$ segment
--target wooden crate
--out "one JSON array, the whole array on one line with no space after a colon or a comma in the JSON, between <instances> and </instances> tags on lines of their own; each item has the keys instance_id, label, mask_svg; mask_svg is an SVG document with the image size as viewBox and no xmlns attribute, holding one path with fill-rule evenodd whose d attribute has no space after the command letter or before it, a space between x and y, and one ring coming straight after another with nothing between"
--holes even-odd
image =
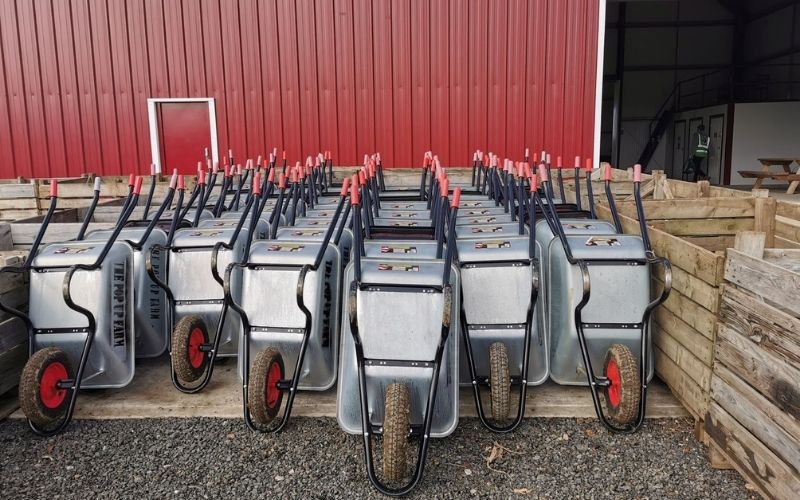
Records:
<instances>
[{"instance_id":1,"label":"wooden crate","mask_svg":"<svg viewBox=\"0 0 800 500\"><path fill-rule=\"evenodd\" d=\"M733 249L728 249L720 311L720 321L715 342L715 360L711 382L711 401L705 421L705 429L714 452L722 456L766 497L783 499L796 498L800 488L800 336L800 301L800 250L770 249L761 252L762 246L749 254Z\"/></svg>"},{"instance_id":2,"label":"wooden crate","mask_svg":"<svg viewBox=\"0 0 800 500\"><path fill-rule=\"evenodd\" d=\"M0 312L0 397L17 386L22 368L28 356L28 339L27 330L22 321L4 312ZM3 304L17 309L26 310L28 298L28 279L26 275L6 273L0 275L0 300ZM0 256L0 266L11 266L21 264L26 254L18 251L1 251Z\"/></svg>"}]
</instances>

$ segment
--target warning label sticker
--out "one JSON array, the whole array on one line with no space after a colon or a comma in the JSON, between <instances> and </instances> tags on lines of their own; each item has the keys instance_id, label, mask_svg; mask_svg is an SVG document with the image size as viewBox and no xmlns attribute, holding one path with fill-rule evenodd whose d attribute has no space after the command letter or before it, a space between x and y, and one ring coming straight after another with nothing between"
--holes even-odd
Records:
<instances>
[{"instance_id":1,"label":"warning label sticker","mask_svg":"<svg viewBox=\"0 0 800 500\"><path fill-rule=\"evenodd\" d=\"M274 244L269 246L267 250L271 252L296 252L301 250L305 248L305 245L289 244Z\"/></svg>"},{"instance_id":2,"label":"warning label sticker","mask_svg":"<svg viewBox=\"0 0 800 500\"><path fill-rule=\"evenodd\" d=\"M86 247L62 247L54 251L55 254L82 254L90 251L96 247L93 246Z\"/></svg>"},{"instance_id":3,"label":"warning label sticker","mask_svg":"<svg viewBox=\"0 0 800 500\"><path fill-rule=\"evenodd\" d=\"M489 223L497 222L497 218L495 217L485 217L483 218L478 218L469 220L468 222L472 224Z\"/></svg>"},{"instance_id":4,"label":"warning label sticker","mask_svg":"<svg viewBox=\"0 0 800 500\"><path fill-rule=\"evenodd\" d=\"M573 223L562 223L562 227L569 229L577 229L582 230L591 229L595 227L593 224Z\"/></svg>"},{"instance_id":5,"label":"warning label sticker","mask_svg":"<svg viewBox=\"0 0 800 500\"><path fill-rule=\"evenodd\" d=\"M400 264L394 264L382 263L378 265L378 271L387 271L410 272L419 272L420 268L416 265Z\"/></svg>"},{"instance_id":6,"label":"warning label sticker","mask_svg":"<svg viewBox=\"0 0 800 500\"><path fill-rule=\"evenodd\" d=\"M417 247L408 245L382 245L380 252L383 254L417 254Z\"/></svg>"},{"instance_id":7,"label":"warning label sticker","mask_svg":"<svg viewBox=\"0 0 800 500\"><path fill-rule=\"evenodd\" d=\"M483 241L474 243L474 248L478 250L490 249L507 248L511 247L510 241L501 241L498 240L494 241Z\"/></svg>"},{"instance_id":8,"label":"warning label sticker","mask_svg":"<svg viewBox=\"0 0 800 500\"><path fill-rule=\"evenodd\" d=\"M595 246L622 246L621 242L616 238L602 237L591 237L586 241L585 245L590 247Z\"/></svg>"},{"instance_id":9,"label":"warning label sticker","mask_svg":"<svg viewBox=\"0 0 800 500\"><path fill-rule=\"evenodd\" d=\"M404 227L414 227L418 226L418 223L414 221L398 221L393 223L393 226Z\"/></svg>"},{"instance_id":10,"label":"warning label sticker","mask_svg":"<svg viewBox=\"0 0 800 500\"><path fill-rule=\"evenodd\" d=\"M409 213L405 214L401 213L396 213L392 214L393 219L394 218L416 218L418 214L414 213Z\"/></svg>"},{"instance_id":11,"label":"warning label sticker","mask_svg":"<svg viewBox=\"0 0 800 500\"><path fill-rule=\"evenodd\" d=\"M290 233L294 236L317 236L323 234L323 231L319 230L297 230Z\"/></svg>"},{"instance_id":12,"label":"warning label sticker","mask_svg":"<svg viewBox=\"0 0 800 500\"><path fill-rule=\"evenodd\" d=\"M502 232L502 227L498 226L493 226L495 227L486 227L488 228L480 227L474 227L470 230L473 234L488 233Z\"/></svg>"}]
</instances>

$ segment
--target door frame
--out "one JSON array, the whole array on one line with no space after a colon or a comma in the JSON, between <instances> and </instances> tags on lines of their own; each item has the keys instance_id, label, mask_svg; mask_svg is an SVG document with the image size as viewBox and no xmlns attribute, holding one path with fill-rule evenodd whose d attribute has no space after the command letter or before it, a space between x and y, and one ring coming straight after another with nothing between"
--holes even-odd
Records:
<instances>
[{"instance_id":1,"label":"door frame","mask_svg":"<svg viewBox=\"0 0 800 500\"><path fill-rule=\"evenodd\" d=\"M163 103L208 103L209 127L211 142L211 158L213 162L219 162L219 157L217 131L217 125L215 105L215 98L211 97L208 98L148 98L147 101L151 151L152 158L151 163L157 166L157 169L163 173L163 169L161 163L159 135L157 115L157 105Z\"/></svg>"},{"instance_id":2,"label":"door frame","mask_svg":"<svg viewBox=\"0 0 800 500\"><path fill-rule=\"evenodd\" d=\"M717 113L719 114L710 115L708 125L708 134L711 138L711 122L716 118L722 118L722 138L723 144L720 148L720 153L719 175L716 180L717 184L721 185L724 183L725 173L725 161L726 152L725 148L727 141L725 136L726 134L726 118L725 113ZM710 172L710 167L708 169ZM709 156L710 158L710 151Z\"/></svg>"}]
</instances>

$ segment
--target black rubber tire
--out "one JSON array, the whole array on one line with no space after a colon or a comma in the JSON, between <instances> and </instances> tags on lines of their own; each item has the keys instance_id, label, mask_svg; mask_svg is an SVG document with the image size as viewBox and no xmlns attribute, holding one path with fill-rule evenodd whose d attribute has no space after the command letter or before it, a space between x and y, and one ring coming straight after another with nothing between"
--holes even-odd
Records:
<instances>
[{"instance_id":1,"label":"black rubber tire","mask_svg":"<svg viewBox=\"0 0 800 500\"><path fill-rule=\"evenodd\" d=\"M189 345L191 333L198 328L202 331L203 339L203 343L209 343L209 335L205 322L198 316L184 316L176 325L172 332L171 343L171 353L172 365L179 380L183 383L189 383L194 382L200 378L206 370L209 360L208 355L204 356L201 364L197 367L192 366L189 357Z\"/></svg>"},{"instance_id":2,"label":"black rubber tire","mask_svg":"<svg viewBox=\"0 0 800 500\"><path fill-rule=\"evenodd\" d=\"M61 349L54 347L48 347L34 353L25 364L21 374L19 385L19 400L21 409L27 418L38 427L46 430L52 428L65 418L71 395L68 391L62 403L56 408L49 408L45 406L40 397L40 385L43 373L48 366L58 361L66 368L68 377L74 380L74 373L66 353Z\"/></svg>"},{"instance_id":3,"label":"black rubber tire","mask_svg":"<svg viewBox=\"0 0 800 500\"><path fill-rule=\"evenodd\" d=\"M250 373L248 389L248 406L254 424L259 428L265 428L277 415L282 402L283 390L279 395L276 403L272 407L268 404L266 392L269 374L273 365L276 364L280 367L281 379L285 378L284 362L278 348L270 347L257 354L250 369Z\"/></svg>"},{"instance_id":4,"label":"black rubber tire","mask_svg":"<svg viewBox=\"0 0 800 500\"><path fill-rule=\"evenodd\" d=\"M630 348L622 344L612 344L606 353L603 368L603 374L607 377L609 364L612 360L616 362L620 376L620 399L618 405L613 406L609 397L609 388L605 388L604 393L608 418L619 425L630 425L638 415L641 396L641 389L638 363Z\"/></svg>"},{"instance_id":5,"label":"black rubber tire","mask_svg":"<svg viewBox=\"0 0 800 500\"><path fill-rule=\"evenodd\" d=\"M410 395L408 387L401 383L391 383L385 393L385 408L383 430L383 468L386 479L394 482L402 480L407 474L408 465L407 461L408 447L408 440L410 432Z\"/></svg>"},{"instance_id":6,"label":"black rubber tire","mask_svg":"<svg viewBox=\"0 0 800 500\"><path fill-rule=\"evenodd\" d=\"M507 420L510 412L510 392L511 386L508 357L508 351L506 345L501 342L494 342L489 349L490 371L490 386L492 418L497 421L502 421Z\"/></svg>"}]
</instances>

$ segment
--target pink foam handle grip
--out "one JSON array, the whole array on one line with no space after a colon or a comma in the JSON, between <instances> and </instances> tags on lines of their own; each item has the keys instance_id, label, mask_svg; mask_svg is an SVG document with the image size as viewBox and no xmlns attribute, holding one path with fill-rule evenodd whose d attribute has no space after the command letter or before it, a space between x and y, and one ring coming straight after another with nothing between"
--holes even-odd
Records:
<instances>
[{"instance_id":1,"label":"pink foam handle grip","mask_svg":"<svg viewBox=\"0 0 800 500\"><path fill-rule=\"evenodd\" d=\"M272 153L270 153L269 162L272 163L274 162L276 158L274 154Z\"/></svg>"},{"instance_id":2,"label":"pink foam handle grip","mask_svg":"<svg viewBox=\"0 0 800 500\"><path fill-rule=\"evenodd\" d=\"M540 160L544 162L546 160L547 154L545 150L542 150L541 153Z\"/></svg>"},{"instance_id":3,"label":"pink foam handle grip","mask_svg":"<svg viewBox=\"0 0 800 500\"><path fill-rule=\"evenodd\" d=\"M532 177L532 173L531 170L530 165L528 162L524 162L523 164L524 172L525 177L530 178Z\"/></svg>"},{"instance_id":4,"label":"pink foam handle grip","mask_svg":"<svg viewBox=\"0 0 800 500\"><path fill-rule=\"evenodd\" d=\"M593 169L593 162L592 158L586 158L584 166L584 168L587 172L591 172Z\"/></svg>"},{"instance_id":5,"label":"pink foam handle grip","mask_svg":"<svg viewBox=\"0 0 800 500\"><path fill-rule=\"evenodd\" d=\"M478 156L477 152L474 152L473 155L473 160L471 161L476 162L478 160Z\"/></svg>"},{"instance_id":6,"label":"pink foam handle grip","mask_svg":"<svg viewBox=\"0 0 800 500\"><path fill-rule=\"evenodd\" d=\"M530 178L530 192L533 193L537 191L538 191L538 176L534 175L533 174Z\"/></svg>"},{"instance_id":7,"label":"pink foam handle grip","mask_svg":"<svg viewBox=\"0 0 800 500\"><path fill-rule=\"evenodd\" d=\"M562 161L562 157L557 155L556 168L563 168Z\"/></svg>"},{"instance_id":8,"label":"pink foam handle grip","mask_svg":"<svg viewBox=\"0 0 800 500\"><path fill-rule=\"evenodd\" d=\"M185 179L184 175L179 175L178 178L177 185L177 189L182 191L185 190Z\"/></svg>"},{"instance_id":9,"label":"pink foam handle grip","mask_svg":"<svg viewBox=\"0 0 800 500\"><path fill-rule=\"evenodd\" d=\"M449 182L447 178L445 178L441 181L440 186L440 195L443 197L447 197L449 192Z\"/></svg>"},{"instance_id":10,"label":"pink foam handle grip","mask_svg":"<svg viewBox=\"0 0 800 500\"><path fill-rule=\"evenodd\" d=\"M286 160L286 151L284 150L282 150L282 160Z\"/></svg>"},{"instance_id":11,"label":"pink foam handle grip","mask_svg":"<svg viewBox=\"0 0 800 500\"><path fill-rule=\"evenodd\" d=\"M306 166L311 166L313 165L313 161L311 156L307 156L306 162Z\"/></svg>"},{"instance_id":12,"label":"pink foam handle grip","mask_svg":"<svg viewBox=\"0 0 800 500\"><path fill-rule=\"evenodd\" d=\"M612 174L611 165L607 164L605 168L604 175L604 180L607 181L611 181L612 179Z\"/></svg>"},{"instance_id":13,"label":"pink foam handle grip","mask_svg":"<svg viewBox=\"0 0 800 500\"><path fill-rule=\"evenodd\" d=\"M453 197L451 201L451 208L456 208L459 206L460 202L461 194L462 190L460 187L456 187L458 188L455 188L453 193Z\"/></svg>"},{"instance_id":14,"label":"pink foam handle grip","mask_svg":"<svg viewBox=\"0 0 800 500\"><path fill-rule=\"evenodd\" d=\"M291 171L291 183L295 184L296 182L297 184L297 171L294 167Z\"/></svg>"},{"instance_id":15,"label":"pink foam handle grip","mask_svg":"<svg viewBox=\"0 0 800 500\"><path fill-rule=\"evenodd\" d=\"M256 163L255 165L256 167L261 166L262 160L262 156L258 154ZM251 167L252 169L252 165L251 163Z\"/></svg>"},{"instance_id":16,"label":"pink foam handle grip","mask_svg":"<svg viewBox=\"0 0 800 500\"><path fill-rule=\"evenodd\" d=\"M169 186L171 189L175 189L177 185L177 181L178 175L177 170L175 170L172 176L170 181Z\"/></svg>"},{"instance_id":17,"label":"pink foam handle grip","mask_svg":"<svg viewBox=\"0 0 800 500\"><path fill-rule=\"evenodd\" d=\"M198 171L197 180L197 184L201 185L205 185L206 181L205 169L200 168Z\"/></svg>"},{"instance_id":18,"label":"pink foam handle grip","mask_svg":"<svg viewBox=\"0 0 800 500\"><path fill-rule=\"evenodd\" d=\"M534 153L532 159L533 163L538 163L538 153Z\"/></svg>"},{"instance_id":19,"label":"pink foam handle grip","mask_svg":"<svg viewBox=\"0 0 800 500\"><path fill-rule=\"evenodd\" d=\"M219 162L214 160L212 168L212 172L215 176L218 173L219 169Z\"/></svg>"},{"instance_id":20,"label":"pink foam handle grip","mask_svg":"<svg viewBox=\"0 0 800 500\"><path fill-rule=\"evenodd\" d=\"M545 163L548 165L551 165L551 156L548 152L546 155L546 159Z\"/></svg>"},{"instance_id":21,"label":"pink foam handle grip","mask_svg":"<svg viewBox=\"0 0 800 500\"><path fill-rule=\"evenodd\" d=\"M197 170L199 173L202 168L202 162L198 161L197 164ZM209 162L210 164L210 159Z\"/></svg>"},{"instance_id":22,"label":"pink foam handle grip","mask_svg":"<svg viewBox=\"0 0 800 500\"><path fill-rule=\"evenodd\" d=\"M544 164L540 164L538 168L539 177L540 177L542 182L547 182L548 180L547 170Z\"/></svg>"},{"instance_id":23,"label":"pink foam handle grip","mask_svg":"<svg viewBox=\"0 0 800 500\"><path fill-rule=\"evenodd\" d=\"M350 197L351 205L355 206L360 203L359 184L358 175L354 174L352 180L350 188Z\"/></svg>"},{"instance_id":24,"label":"pink foam handle grip","mask_svg":"<svg viewBox=\"0 0 800 500\"><path fill-rule=\"evenodd\" d=\"M639 183L641 182L641 178L642 172L641 173L642 168L640 164L635 164L634 167L634 181L635 183Z\"/></svg>"},{"instance_id":25,"label":"pink foam handle grip","mask_svg":"<svg viewBox=\"0 0 800 500\"><path fill-rule=\"evenodd\" d=\"M50 197L53 198L57 198L58 196L58 182L55 178L51 180L50 189Z\"/></svg>"},{"instance_id":26,"label":"pink foam handle grip","mask_svg":"<svg viewBox=\"0 0 800 500\"><path fill-rule=\"evenodd\" d=\"M529 158L529 148L525 148L525 158Z\"/></svg>"},{"instance_id":27,"label":"pink foam handle grip","mask_svg":"<svg viewBox=\"0 0 800 500\"><path fill-rule=\"evenodd\" d=\"M369 159L369 155L365 154L364 153L363 161L363 165L366 165L368 163Z\"/></svg>"},{"instance_id":28,"label":"pink foam handle grip","mask_svg":"<svg viewBox=\"0 0 800 500\"><path fill-rule=\"evenodd\" d=\"M142 177L140 176L136 176L134 185L134 189L133 191L136 195L140 194L142 186Z\"/></svg>"},{"instance_id":29,"label":"pink foam handle grip","mask_svg":"<svg viewBox=\"0 0 800 500\"><path fill-rule=\"evenodd\" d=\"M432 162L431 158L426 155L424 158L423 163L423 167L426 168L430 167Z\"/></svg>"},{"instance_id":30,"label":"pink foam handle grip","mask_svg":"<svg viewBox=\"0 0 800 500\"><path fill-rule=\"evenodd\" d=\"M580 156L575 156L574 168L580 168L581 164L581 160Z\"/></svg>"},{"instance_id":31,"label":"pink foam handle grip","mask_svg":"<svg viewBox=\"0 0 800 500\"><path fill-rule=\"evenodd\" d=\"M331 158L331 153L330 151L326 151L325 154L325 160L330 160Z\"/></svg>"},{"instance_id":32,"label":"pink foam handle grip","mask_svg":"<svg viewBox=\"0 0 800 500\"><path fill-rule=\"evenodd\" d=\"M381 155L379 151L377 154L376 152L376 159L378 163L381 163Z\"/></svg>"},{"instance_id":33,"label":"pink foam handle grip","mask_svg":"<svg viewBox=\"0 0 800 500\"><path fill-rule=\"evenodd\" d=\"M128 187L133 186L135 181L135 177L133 173L129 174Z\"/></svg>"},{"instance_id":34,"label":"pink foam handle grip","mask_svg":"<svg viewBox=\"0 0 800 500\"><path fill-rule=\"evenodd\" d=\"M273 157L276 158L277 158L277 147L274 147L272 153Z\"/></svg>"},{"instance_id":35,"label":"pink foam handle grip","mask_svg":"<svg viewBox=\"0 0 800 500\"><path fill-rule=\"evenodd\" d=\"M240 176L242 175L242 167L239 163L236 168L236 174Z\"/></svg>"},{"instance_id":36,"label":"pink foam handle grip","mask_svg":"<svg viewBox=\"0 0 800 500\"><path fill-rule=\"evenodd\" d=\"M270 168L269 171L267 178L268 182L273 183L274 183L275 173L276 168Z\"/></svg>"},{"instance_id":37,"label":"pink foam handle grip","mask_svg":"<svg viewBox=\"0 0 800 500\"><path fill-rule=\"evenodd\" d=\"M224 177L230 177L230 166L226 164L224 167Z\"/></svg>"},{"instance_id":38,"label":"pink foam handle grip","mask_svg":"<svg viewBox=\"0 0 800 500\"><path fill-rule=\"evenodd\" d=\"M229 158L233 158L233 156L232 149L229 149L228 152L228 156Z\"/></svg>"},{"instance_id":39,"label":"pink foam handle grip","mask_svg":"<svg viewBox=\"0 0 800 500\"><path fill-rule=\"evenodd\" d=\"M366 185L366 175L363 169L362 171L359 171L358 176L359 183L361 186Z\"/></svg>"},{"instance_id":40,"label":"pink foam handle grip","mask_svg":"<svg viewBox=\"0 0 800 500\"><path fill-rule=\"evenodd\" d=\"M286 177L285 175L281 173L279 176L279 183L278 181L279 189L281 189L282 190L286 188Z\"/></svg>"},{"instance_id":41,"label":"pink foam handle grip","mask_svg":"<svg viewBox=\"0 0 800 500\"><path fill-rule=\"evenodd\" d=\"M255 195L260 195L261 193L261 174L262 173L258 172L254 175L252 183L254 196Z\"/></svg>"},{"instance_id":42,"label":"pink foam handle grip","mask_svg":"<svg viewBox=\"0 0 800 500\"><path fill-rule=\"evenodd\" d=\"M346 197L350 186L350 178L344 178L343 180L342 187L340 193L340 195L342 198Z\"/></svg>"}]
</instances>

